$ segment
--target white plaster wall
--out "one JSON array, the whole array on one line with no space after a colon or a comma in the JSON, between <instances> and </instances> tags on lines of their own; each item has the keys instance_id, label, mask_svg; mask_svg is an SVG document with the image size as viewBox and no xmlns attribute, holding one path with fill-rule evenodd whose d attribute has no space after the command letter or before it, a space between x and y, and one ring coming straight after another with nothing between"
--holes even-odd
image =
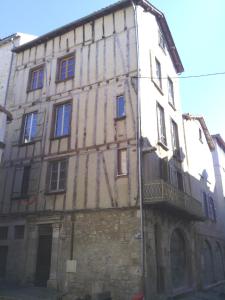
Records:
<instances>
[{"instance_id":1,"label":"white plaster wall","mask_svg":"<svg viewBox=\"0 0 225 300\"><path fill-rule=\"evenodd\" d=\"M187 172L187 168L182 121L181 104L180 102L178 74L177 74L170 55L166 47L165 52L159 45L159 37L158 39L159 26L155 16L148 12L144 12L142 8L138 6L137 11L139 46L140 68L140 87L141 109L141 128L143 137L147 137L151 145L156 147L157 149L156 153L158 157L163 158L168 157L168 160L175 164L173 161L173 156L171 130L171 119L175 121L178 125L179 143L181 149L184 155L184 160L180 166L184 172ZM163 149L158 143L157 109L156 108L158 102L163 107L165 116L165 121L167 144L167 150ZM159 61L161 65L162 87L161 91L159 90L154 82L155 72L155 58ZM168 87L168 77L173 81L175 109L169 104ZM189 193L189 186L186 176L183 176L184 181L185 191Z\"/></svg>"}]
</instances>

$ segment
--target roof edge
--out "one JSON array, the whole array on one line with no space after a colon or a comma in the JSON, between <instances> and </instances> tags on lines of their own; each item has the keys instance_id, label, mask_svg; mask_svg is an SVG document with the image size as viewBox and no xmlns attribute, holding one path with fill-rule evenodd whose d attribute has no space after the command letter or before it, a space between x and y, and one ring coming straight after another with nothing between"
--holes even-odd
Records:
<instances>
[{"instance_id":1,"label":"roof edge","mask_svg":"<svg viewBox=\"0 0 225 300\"><path fill-rule=\"evenodd\" d=\"M43 35L25 44L15 48L13 51L17 53L38 45L47 41L61 34L63 34L71 30L72 28L80 26L86 23L94 20L105 15L113 12L122 8L127 7L133 3L141 6L147 11L151 12L155 16L161 27L163 31L173 63L177 73L182 73L184 70L182 63L177 50L171 33L164 14L146 0L122 0L111 5L90 14L77 20L58 28Z\"/></svg>"},{"instance_id":2,"label":"roof edge","mask_svg":"<svg viewBox=\"0 0 225 300\"><path fill-rule=\"evenodd\" d=\"M225 153L225 142L223 138L222 138L220 134L215 134L211 136L213 137L211 138L215 139L218 144L222 149Z\"/></svg>"}]
</instances>

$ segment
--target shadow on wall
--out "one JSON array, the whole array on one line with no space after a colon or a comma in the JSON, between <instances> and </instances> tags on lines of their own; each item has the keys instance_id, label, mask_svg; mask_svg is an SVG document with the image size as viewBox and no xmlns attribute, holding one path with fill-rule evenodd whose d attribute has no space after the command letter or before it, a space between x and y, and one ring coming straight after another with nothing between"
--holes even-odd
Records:
<instances>
[{"instance_id":1,"label":"shadow on wall","mask_svg":"<svg viewBox=\"0 0 225 300\"><path fill-rule=\"evenodd\" d=\"M142 148L143 170L142 168L143 188L144 224L145 248L146 258L145 258L147 278L146 286L150 293L173 295L191 288L202 288L225 279L225 241L223 235L218 240L216 206L216 193L212 193L209 188L208 180L209 176L206 169L203 170L199 180L183 170L183 162L186 157L182 148L175 152L171 160L166 157L162 158L158 156L155 150L146 139L143 139ZM210 233L208 236L200 230L206 226Z\"/></svg>"}]
</instances>

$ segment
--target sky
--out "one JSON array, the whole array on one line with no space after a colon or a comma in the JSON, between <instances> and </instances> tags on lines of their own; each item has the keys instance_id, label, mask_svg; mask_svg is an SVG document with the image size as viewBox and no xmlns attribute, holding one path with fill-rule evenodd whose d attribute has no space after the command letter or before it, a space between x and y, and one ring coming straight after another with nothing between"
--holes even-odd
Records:
<instances>
[{"instance_id":1,"label":"sky","mask_svg":"<svg viewBox=\"0 0 225 300\"><path fill-rule=\"evenodd\" d=\"M225 72L225 0L150 0L152 4L164 13L168 23L185 70L180 76L188 76L222 72ZM29 0L1 0L0 39L15 32L22 32L37 35L41 35L104 7L115 2L112 0L83 0L78 2L77 0L41 0L33 2ZM195 78L180 78L180 90L182 105L182 109L184 113L188 112L195 115L202 115L205 119L206 123L211 134L220 133L225 140L225 75L212 76Z\"/></svg>"}]
</instances>

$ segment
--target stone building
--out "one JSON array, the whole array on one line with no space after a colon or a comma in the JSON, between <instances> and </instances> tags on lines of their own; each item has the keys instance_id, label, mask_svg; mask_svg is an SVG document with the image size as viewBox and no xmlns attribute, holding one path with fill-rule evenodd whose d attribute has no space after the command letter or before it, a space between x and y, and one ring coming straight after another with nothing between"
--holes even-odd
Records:
<instances>
[{"instance_id":1,"label":"stone building","mask_svg":"<svg viewBox=\"0 0 225 300\"><path fill-rule=\"evenodd\" d=\"M188 148L184 133L177 75L184 70L164 15L147 1L137 1L123 0L90 15L57 29L14 49L15 58L7 96L7 108L13 116L13 121L7 125L6 145L0 180L0 249L5 249L5 256L0 256L0 276L6 280L57 288L74 298L109 293L114 300L128 300L136 293L144 291L146 299L165 299L169 296L203 287L201 260L200 256L205 246L204 239L199 238L205 217L202 207L203 200L192 191L192 183L201 184L198 174L189 172ZM211 138L203 134L203 139L209 138L211 148ZM207 156L211 149L204 148ZM219 246L224 248L222 237ZM206 226L210 229L210 220Z\"/></svg>"}]
</instances>

